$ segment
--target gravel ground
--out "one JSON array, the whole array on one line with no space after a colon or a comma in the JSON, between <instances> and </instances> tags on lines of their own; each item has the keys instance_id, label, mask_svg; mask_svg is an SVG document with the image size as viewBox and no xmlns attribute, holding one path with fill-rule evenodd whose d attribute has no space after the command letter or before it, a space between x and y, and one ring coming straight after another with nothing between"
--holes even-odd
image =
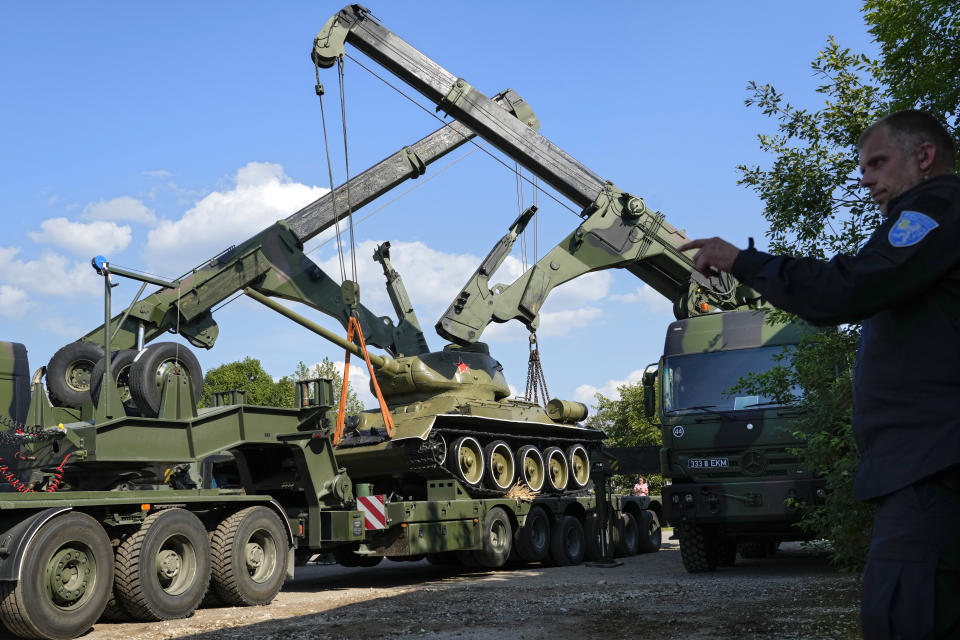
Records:
<instances>
[{"instance_id":1,"label":"gravel ground","mask_svg":"<svg viewBox=\"0 0 960 640\"><path fill-rule=\"evenodd\" d=\"M691 639L734 638L792 639L859 638L858 612L859 583L856 576L835 572L823 558L794 544L786 544L774 559L738 560L737 566L695 576L684 571L676 541L665 541L660 553L625 558L622 567L533 567L492 572L385 561L375 568L345 569L333 566L298 567L296 576L269 607L203 609L187 620L156 623L97 624L85 640L150 640L194 637L203 640L349 638L353 640L411 637L440 640L489 638L575 640L623 638Z\"/></svg>"}]
</instances>

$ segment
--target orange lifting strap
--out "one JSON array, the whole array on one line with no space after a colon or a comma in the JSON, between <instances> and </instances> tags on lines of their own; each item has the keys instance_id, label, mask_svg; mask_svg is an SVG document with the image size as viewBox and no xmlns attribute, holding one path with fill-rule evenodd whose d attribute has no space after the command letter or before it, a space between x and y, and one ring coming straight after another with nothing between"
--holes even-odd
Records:
<instances>
[{"instance_id":1,"label":"orange lifting strap","mask_svg":"<svg viewBox=\"0 0 960 640\"><path fill-rule=\"evenodd\" d=\"M395 433L395 427L373 370L360 324L354 316L349 317L347 340L353 342L355 331L359 341L359 345L363 353L379 405L388 436L392 439ZM345 407L347 395L350 357L352 352L346 350L344 369L342 379L342 386L333 444L337 445L343 436L345 416Z\"/></svg>"}]
</instances>

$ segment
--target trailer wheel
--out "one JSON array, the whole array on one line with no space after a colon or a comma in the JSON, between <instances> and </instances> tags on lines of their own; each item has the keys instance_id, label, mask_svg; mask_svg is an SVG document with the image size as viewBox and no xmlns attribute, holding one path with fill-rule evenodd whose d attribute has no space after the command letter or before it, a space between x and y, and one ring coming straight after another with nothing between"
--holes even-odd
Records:
<instances>
[{"instance_id":1,"label":"trailer wheel","mask_svg":"<svg viewBox=\"0 0 960 640\"><path fill-rule=\"evenodd\" d=\"M94 518L79 512L71 512L53 518L42 526L24 553L20 582L0 582L0 618L9 631L21 637L63 639L73 638L87 631L101 615L109 598L113 583L113 550L106 532Z\"/></svg>"},{"instance_id":2,"label":"trailer wheel","mask_svg":"<svg viewBox=\"0 0 960 640\"><path fill-rule=\"evenodd\" d=\"M138 352L133 349L116 351L111 354L111 371L116 384L127 416L138 416L142 413L132 398L129 383L130 368ZM105 359L101 358L93 368L90 379L90 395L94 404L99 405L103 375L105 370Z\"/></svg>"},{"instance_id":3,"label":"trailer wheel","mask_svg":"<svg viewBox=\"0 0 960 640\"><path fill-rule=\"evenodd\" d=\"M96 364L104 355L103 347L93 342L82 340L64 346L56 352L47 365L46 376L47 388L51 403L55 406L79 409L85 401L90 401L90 388L91 374Z\"/></svg>"},{"instance_id":4,"label":"trailer wheel","mask_svg":"<svg viewBox=\"0 0 960 640\"><path fill-rule=\"evenodd\" d=\"M211 537L211 584L219 598L229 605L236 606L266 605L273 601L283 584L286 574L286 560L288 549L287 534L281 521L271 509L263 506L254 506L237 512L221 522Z\"/></svg>"},{"instance_id":5,"label":"trailer wheel","mask_svg":"<svg viewBox=\"0 0 960 640\"><path fill-rule=\"evenodd\" d=\"M703 573L715 571L717 566L717 554L716 533L705 525L687 525L679 526L679 539L681 555L685 569L690 573Z\"/></svg>"},{"instance_id":6,"label":"trailer wheel","mask_svg":"<svg viewBox=\"0 0 960 640\"><path fill-rule=\"evenodd\" d=\"M584 532L579 520L573 516L568 515L562 517L557 525L553 529L551 540L551 558L554 564L558 566L576 565L581 563L585 554Z\"/></svg>"},{"instance_id":7,"label":"trailer wheel","mask_svg":"<svg viewBox=\"0 0 960 640\"><path fill-rule=\"evenodd\" d=\"M649 510L644 510L641 514L639 526L639 553L652 553L660 550L662 542L662 528L656 512Z\"/></svg>"},{"instance_id":8,"label":"trailer wheel","mask_svg":"<svg viewBox=\"0 0 960 640\"><path fill-rule=\"evenodd\" d=\"M493 507L488 511L483 520L482 539L482 548L473 552L478 564L485 568L498 568L503 566L509 558L513 540L513 534L510 520L503 508L499 507Z\"/></svg>"},{"instance_id":9,"label":"trailer wheel","mask_svg":"<svg viewBox=\"0 0 960 640\"><path fill-rule=\"evenodd\" d=\"M640 536L639 527L636 519L632 514L624 512L613 521L613 530L612 534L614 553L615 557L629 557L637 554L640 544Z\"/></svg>"},{"instance_id":10,"label":"trailer wheel","mask_svg":"<svg viewBox=\"0 0 960 640\"><path fill-rule=\"evenodd\" d=\"M198 607L208 588L211 570L209 537L207 531L196 515L184 509L174 508L156 512L146 518L139 529L124 540L117 550L115 592L120 603L136 620L157 621L186 617Z\"/></svg>"},{"instance_id":11,"label":"trailer wheel","mask_svg":"<svg viewBox=\"0 0 960 640\"><path fill-rule=\"evenodd\" d=\"M550 551L551 532L550 519L546 512L540 507L534 507L528 513L523 526L519 527L514 536L514 549L518 557L525 562L541 562L546 558Z\"/></svg>"},{"instance_id":12,"label":"trailer wheel","mask_svg":"<svg viewBox=\"0 0 960 640\"><path fill-rule=\"evenodd\" d=\"M203 378L202 369L195 355L186 346L173 342L153 343L137 354L131 366L129 378L131 396L145 417L157 417L161 407L161 388L164 376L177 367L182 367L188 375L193 391L195 401L199 401L202 395Z\"/></svg>"}]
</instances>

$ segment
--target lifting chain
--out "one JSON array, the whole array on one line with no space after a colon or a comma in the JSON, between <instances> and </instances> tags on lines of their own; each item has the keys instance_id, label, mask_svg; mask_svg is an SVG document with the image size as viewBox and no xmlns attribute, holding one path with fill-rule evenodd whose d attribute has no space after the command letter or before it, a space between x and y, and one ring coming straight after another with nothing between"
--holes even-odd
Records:
<instances>
[{"instance_id":1,"label":"lifting chain","mask_svg":"<svg viewBox=\"0 0 960 640\"><path fill-rule=\"evenodd\" d=\"M526 388L524 395L524 399L529 402L540 404L539 399L540 392L542 392L543 401L545 405L549 399L549 394L546 383L539 351L537 339L535 332L531 332L529 339L530 347Z\"/></svg>"}]
</instances>

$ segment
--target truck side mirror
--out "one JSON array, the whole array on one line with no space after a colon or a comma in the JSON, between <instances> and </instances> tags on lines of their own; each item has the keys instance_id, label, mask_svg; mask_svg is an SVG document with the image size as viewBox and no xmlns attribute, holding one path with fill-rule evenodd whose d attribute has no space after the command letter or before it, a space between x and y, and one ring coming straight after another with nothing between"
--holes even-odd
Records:
<instances>
[{"instance_id":1,"label":"truck side mirror","mask_svg":"<svg viewBox=\"0 0 960 640\"><path fill-rule=\"evenodd\" d=\"M656 412L656 381L658 368L658 364L654 363L647 366L643 373L642 383L644 394L644 416L649 419L655 416Z\"/></svg>"}]
</instances>

